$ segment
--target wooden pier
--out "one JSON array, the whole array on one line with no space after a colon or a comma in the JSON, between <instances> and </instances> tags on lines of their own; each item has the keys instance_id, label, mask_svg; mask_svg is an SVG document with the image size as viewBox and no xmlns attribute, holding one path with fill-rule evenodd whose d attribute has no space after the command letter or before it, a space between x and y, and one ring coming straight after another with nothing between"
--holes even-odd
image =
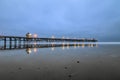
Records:
<instances>
[{"instance_id":1,"label":"wooden pier","mask_svg":"<svg viewBox=\"0 0 120 80\"><path fill-rule=\"evenodd\" d=\"M83 38L79 39L74 39L60 38L39 38L29 37L31 38L26 37L14 36L0 36L0 41L3 41L4 47L6 47L7 43L10 47L11 49L13 43L14 45L15 46L20 45L28 43L29 44L31 42L44 42L42 41L47 42L97 42L97 40L93 39L81 39Z\"/></svg>"}]
</instances>

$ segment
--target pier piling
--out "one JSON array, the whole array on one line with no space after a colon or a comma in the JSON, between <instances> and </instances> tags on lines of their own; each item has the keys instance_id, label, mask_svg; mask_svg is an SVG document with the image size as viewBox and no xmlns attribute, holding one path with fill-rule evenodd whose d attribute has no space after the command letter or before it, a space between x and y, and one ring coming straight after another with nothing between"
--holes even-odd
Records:
<instances>
[{"instance_id":1,"label":"pier piling","mask_svg":"<svg viewBox=\"0 0 120 80\"><path fill-rule=\"evenodd\" d=\"M9 47L12 48L13 46L12 45L14 44L14 47L17 47L17 45L25 44L29 44L31 42L43 42L44 41L49 43L50 42L97 42L97 40L93 38L91 39L81 39L83 38L79 39L69 39L65 38L67 39L63 38L40 38L28 37L30 38L26 37L14 36L0 36L0 40L3 41L4 41L4 48L6 48L7 43L9 43Z\"/></svg>"}]
</instances>

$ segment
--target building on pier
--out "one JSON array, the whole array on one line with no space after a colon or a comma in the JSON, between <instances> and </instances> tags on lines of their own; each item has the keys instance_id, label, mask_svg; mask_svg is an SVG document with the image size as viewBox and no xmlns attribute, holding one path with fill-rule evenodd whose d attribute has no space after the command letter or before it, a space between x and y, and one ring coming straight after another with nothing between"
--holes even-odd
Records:
<instances>
[{"instance_id":1,"label":"building on pier","mask_svg":"<svg viewBox=\"0 0 120 80\"><path fill-rule=\"evenodd\" d=\"M32 34L28 32L26 35L26 38L32 38Z\"/></svg>"}]
</instances>

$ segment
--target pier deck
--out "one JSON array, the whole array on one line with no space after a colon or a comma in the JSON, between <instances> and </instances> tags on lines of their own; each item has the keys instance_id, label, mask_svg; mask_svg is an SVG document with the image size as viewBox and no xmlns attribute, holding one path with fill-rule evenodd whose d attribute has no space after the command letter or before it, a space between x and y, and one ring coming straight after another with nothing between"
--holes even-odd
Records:
<instances>
[{"instance_id":1,"label":"pier deck","mask_svg":"<svg viewBox=\"0 0 120 80\"><path fill-rule=\"evenodd\" d=\"M62 41L75 42L96 42L97 40L93 38L91 39L86 39L82 38L78 39L74 39L60 38L36 38L32 37L30 38L17 36L0 36L1 41L2 40L3 40L7 41L5 40L10 41L45 41L50 42L48 41L52 42L57 41Z\"/></svg>"}]
</instances>

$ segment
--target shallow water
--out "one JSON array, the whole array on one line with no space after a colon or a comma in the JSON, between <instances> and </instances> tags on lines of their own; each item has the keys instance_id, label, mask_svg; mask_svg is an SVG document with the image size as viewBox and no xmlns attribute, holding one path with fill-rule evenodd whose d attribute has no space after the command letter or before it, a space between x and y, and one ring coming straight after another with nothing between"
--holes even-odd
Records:
<instances>
[{"instance_id":1,"label":"shallow water","mask_svg":"<svg viewBox=\"0 0 120 80\"><path fill-rule=\"evenodd\" d=\"M87 47L78 46L64 47L60 47L38 48L24 49L4 50L0 50L0 80L120 80L120 44L98 44L97 46L93 47L85 46ZM31 51L29 52L25 52L29 50Z\"/></svg>"}]
</instances>

